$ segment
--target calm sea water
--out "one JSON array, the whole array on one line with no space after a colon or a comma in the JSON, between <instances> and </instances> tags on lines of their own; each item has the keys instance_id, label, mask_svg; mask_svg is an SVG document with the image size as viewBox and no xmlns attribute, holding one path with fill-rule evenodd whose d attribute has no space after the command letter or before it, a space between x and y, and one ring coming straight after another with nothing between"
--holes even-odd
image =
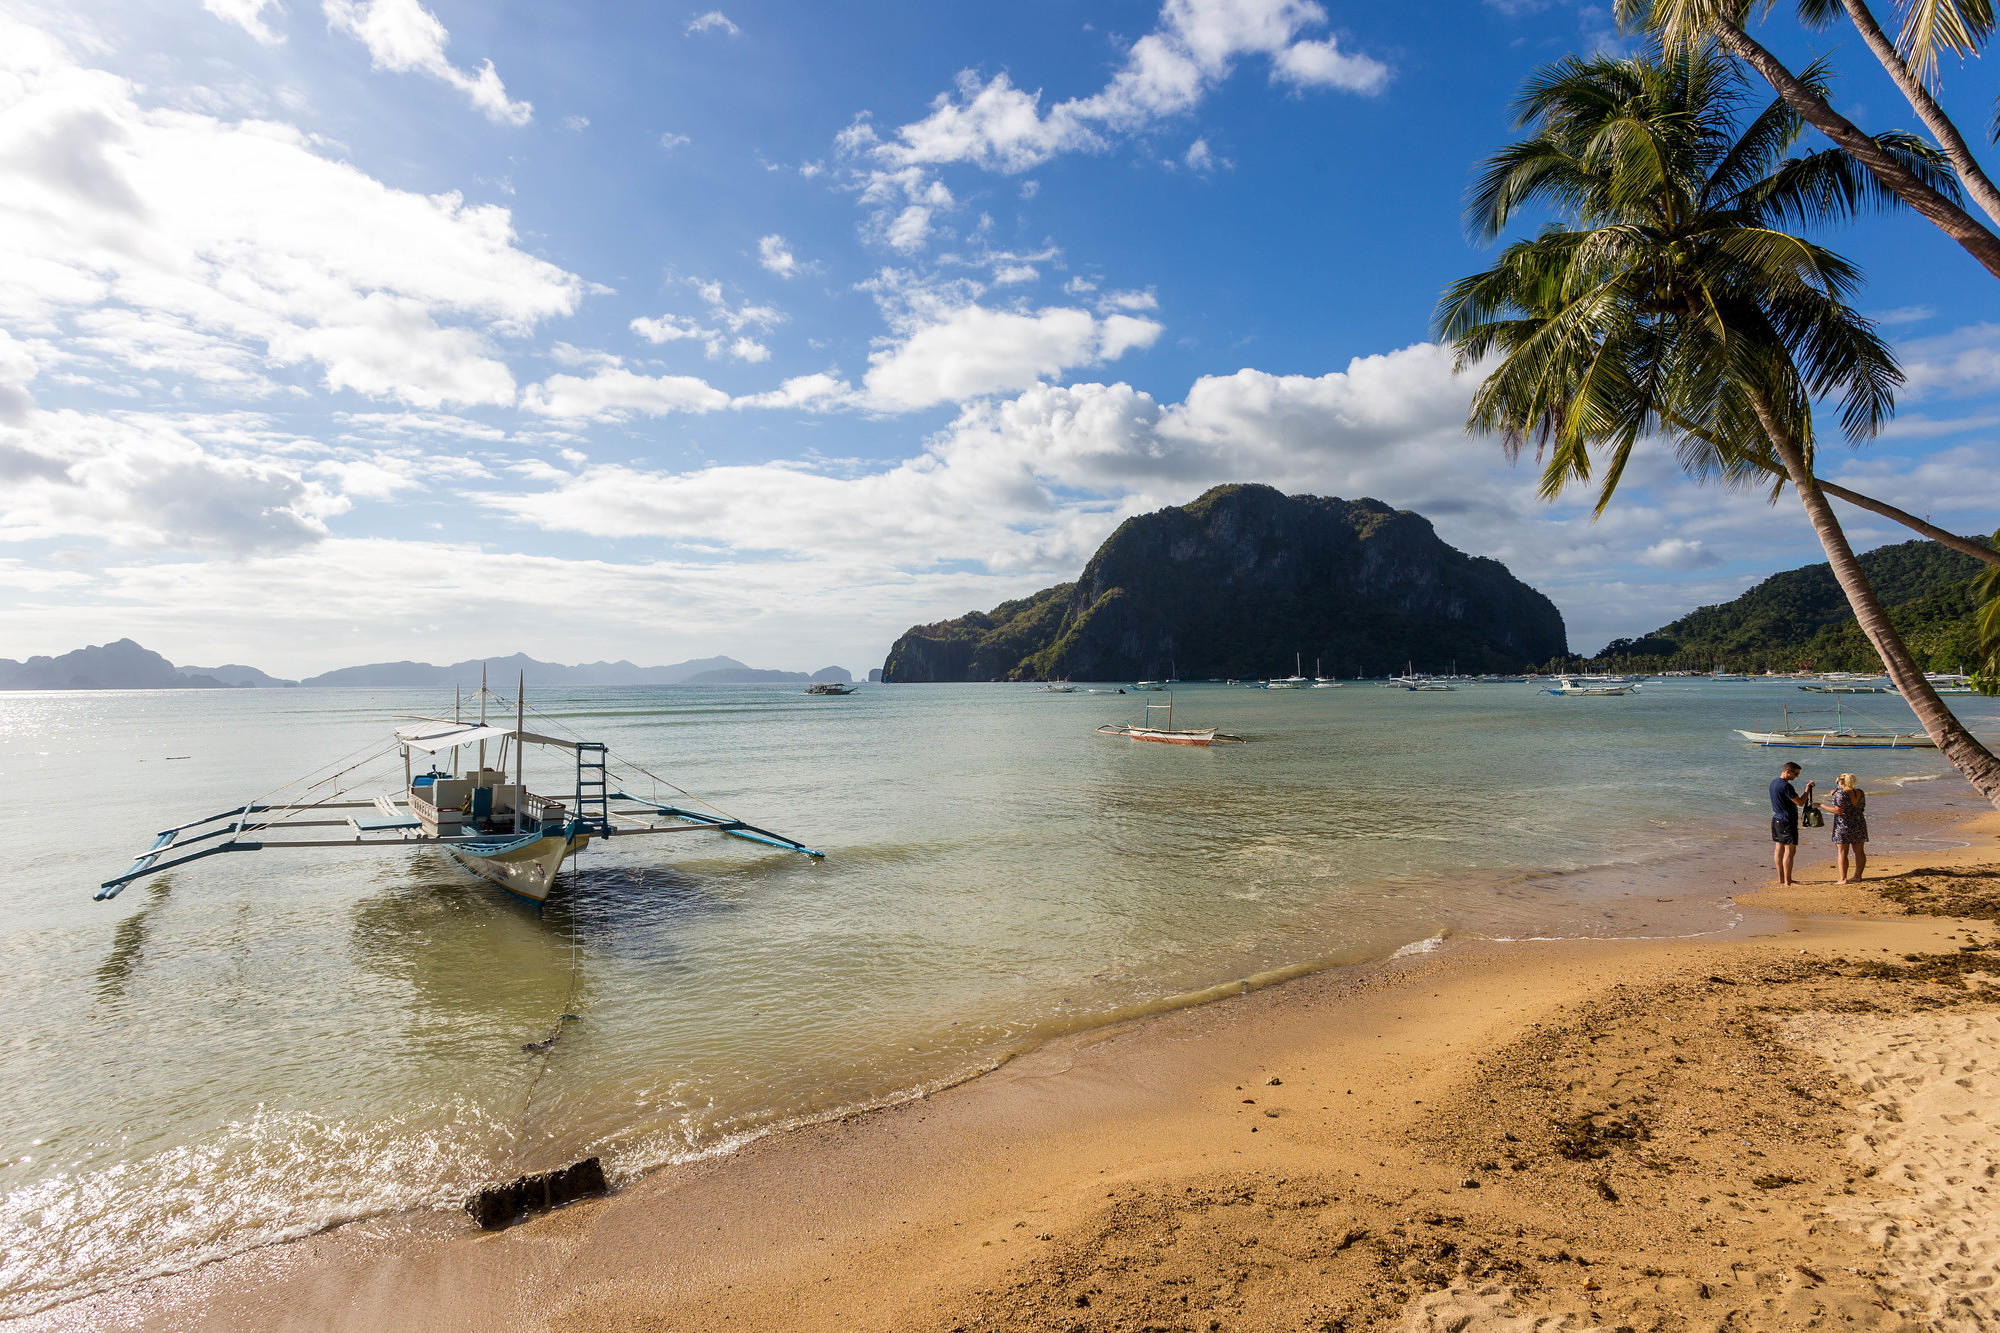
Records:
<instances>
[{"instance_id":1,"label":"calm sea water","mask_svg":"<svg viewBox=\"0 0 2000 1333\"><path fill-rule=\"evenodd\" d=\"M97 904L90 895L165 826L241 803L339 755L382 745L400 715L450 709L435 693L373 690L0 694L0 797L16 815L0 966L0 1314L11 1314L351 1219L458 1202L478 1183L600 1152L619 1175L730 1147L773 1127L935 1088L1051 1035L1278 968L1376 960L1447 929L1496 935L1587 933L1631 926L1605 899L1619 876L1550 877L1542 872L1669 861L1731 819L1757 830L1773 756L1742 744L1730 728L1776 721L1780 704L1811 702L1788 684L1661 683L1624 699L1558 699L1521 684L1420 695L1362 685L1284 693L1192 686L1176 693L1180 725L1217 724L1252 743L1204 751L1099 737L1098 722L1137 719L1148 696L1050 695L1015 686L866 687L850 698L807 698L794 687L600 689L532 694L540 713L740 815L827 851L825 863L701 834L617 840L588 850L541 913L509 899L434 851L294 851L212 857ZM1846 755L1868 784L1948 772L1935 754ZM1994 700L1955 700L1984 735L2000 728ZM567 791L560 763L530 761L530 786ZM1895 698L1859 701L1863 714L1904 725L1908 709ZM384 766L365 794L399 786L398 763Z\"/></svg>"}]
</instances>

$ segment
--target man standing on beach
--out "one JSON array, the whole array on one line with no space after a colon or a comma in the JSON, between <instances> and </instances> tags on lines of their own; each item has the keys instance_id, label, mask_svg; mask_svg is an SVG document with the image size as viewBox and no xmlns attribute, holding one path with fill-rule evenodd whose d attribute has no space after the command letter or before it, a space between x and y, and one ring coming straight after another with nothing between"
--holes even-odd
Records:
<instances>
[{"instance_id":1,"label":"man standing on beach","mask_svg":"<svg viewBox=\"0 0 2000 1333\"><path fill-rule=\"evenodd\" d=\"M1812 784L1808 784L1806 795L1800 796L1791 783L1803 771L1797 762L1787 762L1781 770L1781 775L1770 783L1769 790L1772 813L1772 833L1774 845L1774 865L1781 885L1791 885L1799 835L1799 810L1811 802Z\"/></svg>"}]
</instances>

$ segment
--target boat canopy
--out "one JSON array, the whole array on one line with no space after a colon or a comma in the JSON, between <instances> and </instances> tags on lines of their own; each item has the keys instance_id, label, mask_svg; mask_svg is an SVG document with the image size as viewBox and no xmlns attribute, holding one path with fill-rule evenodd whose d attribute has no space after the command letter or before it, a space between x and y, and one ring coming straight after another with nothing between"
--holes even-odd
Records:
<instances>
[{"instance_id":1,"label":"boat canopy","mask_svg":"<svg viewBox=\"0 0 2000 1333\"><path fill-rule=\"evenodd\" d=\"M487 725L475 722L426 721L396 730L397 741L411 748L430 753L487 740L497 740L514 734L512 728Z\"/></svg>"},{"instance_id":2,"label":"boat canopy","mask_svg":"<svg viewBox=\"0 0 2000 1333\"><path fill-rule=\"evenodd\" d=\"M429 753L470 745L489 740L517 737L524 743L546 746L573 751L578 743L570 740L534 733L508 726L498 726L472 722L457 722L446 720L425 720L414 725L399 728L395 733L398 741L409 748Z\"/></svg>"}]
</instances>

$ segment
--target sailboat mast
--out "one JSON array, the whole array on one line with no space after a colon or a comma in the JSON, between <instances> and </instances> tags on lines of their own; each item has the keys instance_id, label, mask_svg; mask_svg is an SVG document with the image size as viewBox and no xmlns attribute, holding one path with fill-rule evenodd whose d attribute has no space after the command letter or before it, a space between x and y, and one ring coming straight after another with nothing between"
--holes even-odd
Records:
<instances>
[{"instance_id":1,"label":"sailboat mast","mask_svg":"<svg viewBox=\"0 0 2000 1333\"><path fill-rule=\"evenodd\" d=\"M517 680L517 721L514 740L516 767L516 790L514 804L514 830L517 834L521 830L521 812L526 793L524 779L524 745L521 738L524 728L524 669Z\"/></svg>"}]
</instances>

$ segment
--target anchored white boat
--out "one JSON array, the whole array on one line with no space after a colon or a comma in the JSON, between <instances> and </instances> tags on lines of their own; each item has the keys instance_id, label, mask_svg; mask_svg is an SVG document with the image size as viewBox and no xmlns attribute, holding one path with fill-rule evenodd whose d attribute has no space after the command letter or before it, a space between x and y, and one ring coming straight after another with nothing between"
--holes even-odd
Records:
<instances>
[{"instance_id":1,"label":"anchored white boat","mask_svg":"<svg viewBox=\"0 0 2000 1333\"><path fill-rule=\"evenodd\" d=\"M1641 683L1624 677L1600 676L1572 677L1558 677L1558 687L1544 691L1550 695L1603 697L1632 694L1641 688Z\"/></svg>"},{"instance_id":2,"label":"anchored white boat","mask_svg":"<svg viewBox=\"0 0 2000 1333\"><path fill-rule=\"evenodd\" d=\"M1788 708L1784 708L1781 728L1774 732L1738 729L1738 734L1756 746L1776 748L1895 749L1936 749L1936 743L1921 729L1899 729L1848 725L1836 700L1834 725L1830 727L1799 724L1792 721Z\"/></svg>"},{"instance_id":3,"label":"anchored white boat","mask_svg":"<svg viewBox=\"0 0 2000 1333\"><path fill-rule=\"evenodd\" d=\"M1321 659L1316 659L1316 671L1312 684L1314 689L1324 689L1341 688L1342 683L1336 678L1328 677L1323 674Z\"/></svg>"},{"instance_id":4,"label":"anchored white boat","mask_svg":"<svg viewBox=\"0 0 2000 1333\"><path fill-rule=\"evenodd\" d=\"M808 695L821 696L841 696L850 695L856 692L856 687L849 683L827 681L811 683L804 692Z\"/></svg>"},{"instance_id":5,"label":"anchored white boat","mask_svg":"<svg viewBox=\"0 0 2000 1333\"><path fill-rule=\"evenodd\" d=\"M1216 744L1244 743L1241 737L1219 732L1215 727L1176 730L1173 725L1173 703L1171 694L1165 704L1146 704L1146 720L1143 724L1117 723L1101 725L1094 730L1101 734L1122 736L1132 740L1204 747ZM1164 726L1152 726L1154 712L1161 710L1166 714Z\"/></svg>"},{"instance_id":6,"label":"anchored white boat","mask_svg":"<svg viewBox=\"0 0 2000 1333\"><path fill-rule=\"evenodd\" d=\"M1829 680L1821 682L1799 685L1799 690L1812 693L1835 695L1877 695L1898 693L1893 685L1845 680Z\"/></svg>"},{"instance_id":7,"label":"anchored white boat","mask_svg":"<svg viewBox=\"0 0 2000 1333\"><path fill-rule=\"evenodd\" d=\"M1295 671L1293 676L1286 678L1277 678L1267 681L1267 689L1300 689L1312 685L1312 681L1302 675L1300 655L1295 654Z\"/></svg>"},{"instance_id":8,"label":"anchored white boat","mask_svg":"<svg viewBox=\"0 0 2000 1333\"><path fill-rule=\"evenodd\" d=\"M661 803L613 788L613 770L626 768L685 794L637 765L614 764L606 743L533 733L526 729L524 688L516 697L514 726L492 725L486 719L487 690L481 684L479 720L423 718L397 729L387 747L313 782L288 784L292 800L257 800L162 831L125 871L101 884L96 899L108 900L136 880L221 853L317 848L439 847L468 869L524 900L544 902L565 859L581 851L594 838L707 831L715 832L819 859L823 854L789 838L715 810ZM567 754L575 770L569 801L536 794L526 786L525 755L529 747ZM402 760L402 803L386 792L362 799L355 795L383 778L369 771L399 754ZM426 772L414 772L415 756L423 756ZM487 766L489 745L497 751L495 765Z\"/></svg>"}]
</instances>

